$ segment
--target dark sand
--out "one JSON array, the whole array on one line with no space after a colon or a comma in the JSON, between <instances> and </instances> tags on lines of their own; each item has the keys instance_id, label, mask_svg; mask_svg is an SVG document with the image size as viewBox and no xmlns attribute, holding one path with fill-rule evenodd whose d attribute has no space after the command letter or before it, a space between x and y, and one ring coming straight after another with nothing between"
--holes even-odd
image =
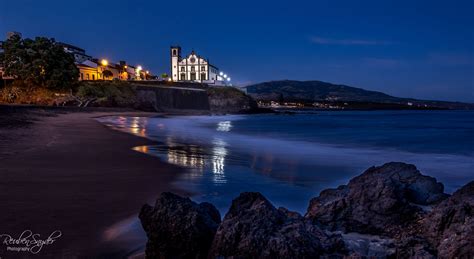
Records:
<instances>
[{"instance_id":1,"label":"dark sand","mask_svg":"<svg viewBox=\"0 0 474 259\"><path fill-rule=\"evenodd\" d=\"M62 231L62 236L54 244L44 247L34 258L93 258L98 257L119 258L128 252L125 248L104 240L104 230L121 220L135 216L143 204L154 199L163 191L180 191L172 188L171 182L181 170L157 159L131 150L132 147L149 144L149 140L112 130L96 121L94 117L119 114L139 116L149 116L154 115L149 113L89 112L40 111L25 116L28 110L11 113L6 112L0 113L0 234L8 234L16 238L25 230L30 229L44 238L57 229ZM27 252L6 252L6 245L0 243L0 258L19 258L33 256Z\"/></svg>"}]
</instances>

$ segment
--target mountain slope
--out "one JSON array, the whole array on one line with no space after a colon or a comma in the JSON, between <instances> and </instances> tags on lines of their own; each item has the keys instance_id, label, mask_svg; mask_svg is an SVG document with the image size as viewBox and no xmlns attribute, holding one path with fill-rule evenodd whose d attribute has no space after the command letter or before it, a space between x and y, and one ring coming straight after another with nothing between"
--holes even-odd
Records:
<instances>
[{"instance_id":1,"label":"mountain slope","mask_svg":"<svg viewBox=\"0 0 474 259\"><path fill-rule=\"evenodd\" d=\"M400 98L388 95L381 92L365 90L363 89L344 85L340 85L319 81L305 81L283 80L281 81L271 81L247 86L247 92L255 99L261 101L279 101L283 100L289 102L295 101L306 102L357 102L395 104L400 104L407 105L408 102L427 107L453 109L474 109L474 104L454 102L435 101L419 100L411 98Z\"/></svg>"},{"instance_id":2,"label":"mountain slope","mask_svg":"<svg viewBox=\"0 0 474 259\"><path fill-rule=\"evenodd\" d=\"M299 81L286 80L282 81L274 81L261 83L253 85L247 86L247 92L255 98L263 100L277 100L282 95L285 100L326 101L350 101L373 102L394 102L401 99L380 92L364 90L364 89L352 87L344 85L338 85L320 81Z\"/></svg>"}]
</instances>

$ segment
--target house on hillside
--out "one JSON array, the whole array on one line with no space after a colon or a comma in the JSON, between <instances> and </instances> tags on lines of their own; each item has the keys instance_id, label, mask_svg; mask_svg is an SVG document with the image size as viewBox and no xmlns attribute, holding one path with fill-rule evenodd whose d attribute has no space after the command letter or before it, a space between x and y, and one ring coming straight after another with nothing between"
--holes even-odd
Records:
<instances>
[{"instance_id":1,"label":"house on hillside","mask_svg":"<svg viewBox=\"0 0 474 259\"><path fill-rule=\"evenodd\" d=\"M61 42L57 42L56 44L62 47L64 47L63 48L65 52L73 55L76 63L80 63L79 64L88 60L92 60L92 57L86 54L84 49L65 43Z\"/></svg>"}]
</instances>

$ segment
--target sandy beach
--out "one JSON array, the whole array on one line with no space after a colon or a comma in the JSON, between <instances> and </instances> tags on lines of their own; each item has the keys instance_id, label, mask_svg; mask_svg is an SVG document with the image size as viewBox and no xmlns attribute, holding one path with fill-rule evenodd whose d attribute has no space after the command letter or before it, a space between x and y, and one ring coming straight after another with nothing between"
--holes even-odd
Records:
<instances>
[{"instance_id":1,"label":"sandy beach","mask_svg":"<svg viewBox=\"0 0 474 259\"><path fill-rule=\"evenodd\" d=\"M130 251L122 250L113 242L104 237L104 231L109 227L124 219L132 217L137 214L143 204L155 199L162 191L180 192L171 186L172 181L180 169L167 164L156 158L130 150L136 146L150 144L149 140L109 129L95 120L96 117L109 115L152 116L156 114L142 112L116 111L71 112L67 110L50 111L22 109L15 112L1 111L0 116L0 214L0 233L18 238L23 231L28 230L41 235L41 239L45 238L58 229L63 235L52 244L44 246L35 257L48 257L61 258L122 256ZM0 253L6 258L34 256L24 252L6 252L3 246Z\"/></svg>"}]
</instances>

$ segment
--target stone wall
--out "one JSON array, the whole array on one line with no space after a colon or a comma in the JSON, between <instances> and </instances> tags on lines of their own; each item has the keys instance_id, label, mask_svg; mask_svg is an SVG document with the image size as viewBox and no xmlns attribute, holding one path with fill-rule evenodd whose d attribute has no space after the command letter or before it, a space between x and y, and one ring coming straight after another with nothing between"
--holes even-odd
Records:
<instances>
[{"instance_id":1,"label":"stone wall","mask_svg":"<svg viewBox=\"0 0 474 259\"><path fill-rule=\"evenodd\" d=\"M186 110L198 110L209 111L210 107L207 92L203 89L195 89L175 88L167 86L137 86L137 96L138 108L145 110L154 111Z\"/></svg>"},{"instance_id":2,"label":"stone wall","mask_svg":"<svg viewBox=\"0 0 474 259\"><path fill-rule=\"evenodd\" d=\"M139 84L135 85L137 94L137 108L150 111L162 111L185 110L204 111L218 114L235 113L241 113L250 112L258 107L256 102L249 96L237 89L230 87L204 87L200 84L194 84L194 88L189 84L184 87L176 85L159 85L155 83L155 85L146 84L148 85Z\"/></svg>"}]
</instances>

